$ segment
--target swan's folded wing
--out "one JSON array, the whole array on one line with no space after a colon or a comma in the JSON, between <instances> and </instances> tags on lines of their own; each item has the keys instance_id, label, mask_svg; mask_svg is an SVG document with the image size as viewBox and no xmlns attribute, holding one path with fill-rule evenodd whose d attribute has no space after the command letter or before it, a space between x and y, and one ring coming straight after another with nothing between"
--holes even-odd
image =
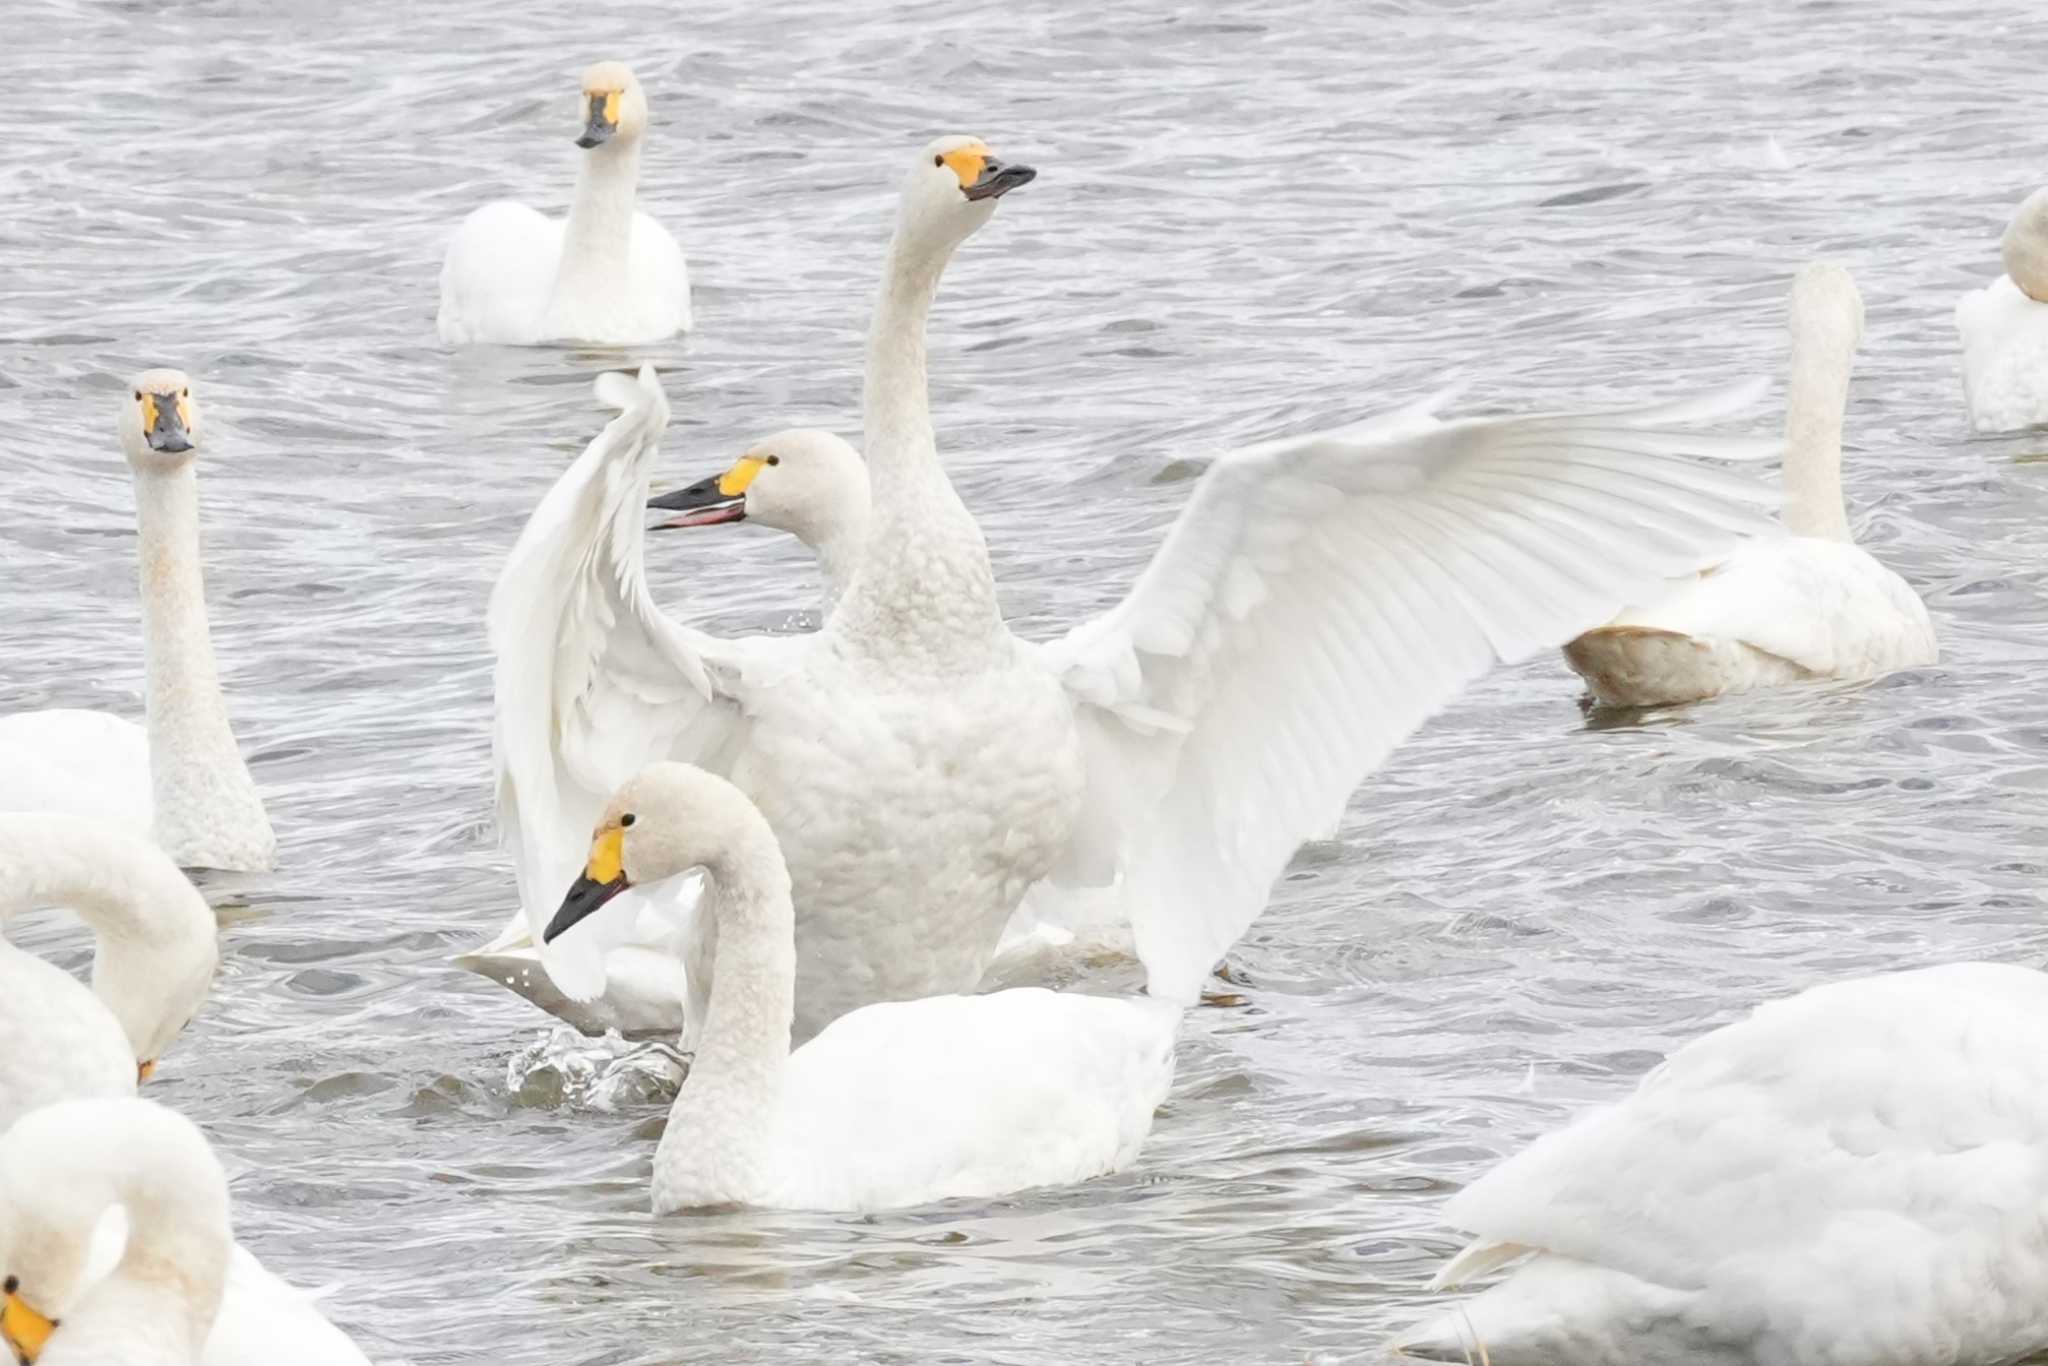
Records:
<instances>
[{"instance_id":1,"label":"swan's folded wing","mask_svg":"<svg viewBox=\"0 0 2048 1366\"><path fill-rule=\"evenodd\" d=\"M666 423L668 408L650 368L636 381L610 374L599 380L599 399L621 410L547 494L524 529L493 591L488 622L495 663L494 751L500 836L514 858L520 896L536 941L583 861L591 830L611 792L645 764L661 758L687 759L715 769L746 723L729 690L759 654L771 654L777 642L726 642L677 625L657 609L645 585L642 558L648 461ZM550 953L547 965L563 989L588 994L602 983L564 980L563 962ZM595 932L583 934L575 958L589 968L604 948Z\"/></svg>"},{"instance_id":2,"label":"swan's folded wing","mask_svg":"<svg viewBox=\"0 0 2048 1366\"><path fill-rule=\"evenodd\" d=\"M1076 700L1088 766L1086 806L1060 880L1089 883L1120 874L1153 991L1183 1001L1256 915L1288 859L1399 742L1490 665L1558 645L1766 529L1775 494L1755 479L1701 459L1763 459L1777 444L1674 429L1718 418L1754 400L1757 385L1696 400L1627 412L1461 421L1393 434L1367 427L1244 448L1214 464L1127 599L1044 650Z\"/></svg>"}]
</instances>

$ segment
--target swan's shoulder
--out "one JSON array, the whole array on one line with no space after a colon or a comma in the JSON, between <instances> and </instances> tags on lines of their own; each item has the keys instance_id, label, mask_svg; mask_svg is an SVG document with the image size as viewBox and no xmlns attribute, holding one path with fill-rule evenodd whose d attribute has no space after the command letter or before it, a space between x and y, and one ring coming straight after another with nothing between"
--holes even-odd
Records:
<instances>
[{"instance_id":1,"label":"swan's shoulder","mask_svg":"<svg viewBox=\"0 0 2048 1366\"><path fill-rule=\"evenodd\" d=\"M515 201L501 200L477 208L460 224L450 242L442 270L437 328L443 341L450 344L531 342L538 339L561 251L563 224Z\"/></svg>"},{"instance_id":2,"label":"swan's shoulder","mask_svg":"<svg viewBox=\"0 0 2048 1366\"><path fill-rule=\"evenodd\" d=\"M1134 1158L1171 1081L1178 1010L1156 1002L1022 988L980 996L947 996L869 1006L841 1017L791 1056L778 1132L779 1168L796 1186L789 1203L825 1208L884 1208L1076 1181L1117 1169Z\"/></svg>"},{"instance_id":3,"label":"swan's shoulder","mask_svg":"<svg viewBox=\"0 0 2048 1366\"><path fill-rule=\"evenodd\" d=\"M664 315L652 320L650 326L662 329L658 336L667 336L692 326L689 278L686 259L680 244L667 228L642 210L634 214L630 245L631 265L636 293Z\"/></svg>"},{"instance_id":4,"label":"swan's shoulder","mask_svg":"<svg viewBox=\"0 0 2048 1366\"><path fill-rule=\"evenodd\" d=\"M1806 1264L1797 1274L1854 1277L1872 1249L1857 1242L1880 1229L1890 1250L1937 1248L1945 1239L2000 1238L2001 1211L2040 1208L2048 1198L2048 1055L2038 1045L2048 1027L2048 976L2003 964L1963 964L1830 984L1772 1004L1679 1050L1628 1098L1534 1144L1452 1199L1446 1217L1488 1244L1510 1243L1621 1270L1664 1286L1698 1286L1723 1259L1739 1256Z\"/></svg>"},{"instance_id":5,"label":"swan's shoulder","mask_svg":"<svg viewBox=\"0 0 2048 1366\"><path fill-rule=\"evenodd\" d=\"M1974 427L1982 432L2008 431L2048 422L2048 305L2029 297L2007 276L2002 275L1986 287L1964 295L1956 306L1956 322L1963 348L1963 381Z\"/></svg>"},{"instance_id":6,"label":"swan's shoulder","mask_svg":"<svg viewBox=\"0 0 2048 1366\"><path fill-rule=\"evenodd\" d=\"M61 811L108 823L147 839L151 831L152 805L148 734L140 725L105 713L76 709L53 709L0 717L0 770L7 778L0 786L0 811Z\"/></svg>"},{"instance_id":7,"label":"swan's shoulder","mask_svg":"<svg viewBox=\"0 0 2048 1366\"><path fill-rule=\"evenodd\" d=\"M136 1088L136 1061L133 1048L115 1017L91 991L67 972L0 940L0 1132L28 1111L62 1100L130 1097Z\"/></svg>"}]
</instances>

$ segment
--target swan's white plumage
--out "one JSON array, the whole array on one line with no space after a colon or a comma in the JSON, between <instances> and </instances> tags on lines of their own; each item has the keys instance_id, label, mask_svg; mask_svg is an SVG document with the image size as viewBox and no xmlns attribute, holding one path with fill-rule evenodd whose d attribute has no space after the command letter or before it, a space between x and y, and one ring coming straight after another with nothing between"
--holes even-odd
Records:
<instances>
[{"instance_id":1,"label":"swan's white plumage","mask_svg":"<svg viewBox=\"0 0 2048 1366\"><path fill-rule=\"evenodd\" d=\"M497 200L466 217L451 240L441 275L437 331L445 343L531 344L562 341L629 346L666 339L691 326L688 273L682 250L666 229L636 207L640 144L650 118L644 91L631 71L617 62L600 62L585 71L577 105L582 152L574 199L566 219L554 221L517 202Z\"/></svg>"},{"instance_id":2,"label":"swan's white plumage","mask_svg":"<svg viewBox=\"0 0 2048 1366\"><path fill-rule=\"evenodd\" d=\"M1818 679L1858 680L1935 662L1938 646L1926 606L1904 579L1853 543L1841 488L1842 430L1855 348L1862 332L1863 304L1850 275L1838 266L1817 262L1800 270L1791 293L1791 361L1786 410L1785 527L1743 542L1723 561L1566 644L1565 657L1599 702L1620 707L1678 704L1761 687Z\"/></svg>"},{"instance_id":3,"label":"swan's white plumage","mask_svg":"<svg viewBox=\"0 0 2048 1366\"><path fill-rule=\"evenodd\" d=\"M2048 303L2028 296L2007 276L2000 276L1984 287L1959 298L1954 316L1962 346L1962 369L1966 400L1973 428L1982 433L2015 431L2048 423Z\"/></svg>"},{"instance_id":4,"label":"swan's white plumage","mask_svg":"<svg viewBox=\"0 0 2048 1366\"><path fill-rule=\"evenodd\" d=\"M153 1061L205 999L215 960L212 910L166 855L142 837L105 829L75 817L37 813L0 816L0 923L15 912L45 905L70 905L97 935L92 990L60 969L0 939L0 1132L43 1107L78 1100L133 1098L137 1089L139 1061ZM366 1366L366 1358L298 1291L273 1275L238 1245L232 1248L220 1313L206 1339L203 1366L272 1366L286 1349L297 1366ZM127 1221L114 1209L94 1232L92 1283L113 1270L126 1243Z\"/></svg>"},{"instance_id":5,"label":"swan's white plumage","mask_svg":"<svg viewBox=\"0 0 2048 1366\"><path fill-rule=\"evenodd\" d=\"M2007 1361L2048 1346L2048 1054L2048 976L2009 965L1962 964L1831 984L1770 1005L1679 1050L1626 1100L1539 1140L1452 1199L1445 1218L1477 1239L1438 1279L1447 1284L1519 1255L1529 1256L1499 1285L1408 1334L1399 1344L1411 1354L1456 1361L1485 1357L1501 1366L1615 1366L1651 1361L1687 1366L1748 1360L1792 1366L1904 1366Z\"/></svg>"},{"instance_id":6,"label":"swan's white plumage","mask_svg":"<svg viewBox=\"0 0 2048 1366\"><path fill-rule=\"evenodd\" d=\"M51 709L0 717L0 798L0 811L37 811L60 812L109 824L145 839L151 834L152 810L148 732L133 722L108 714L78 709Z\"/></svg>"},{"instance_id":7,"label":"swan's white plumage","mask_svg":"<svg viewBox=\"0 0 2048 1366\"><path fill-rule=\"evenodd\" d=\"M1252 921L1289 857L1393 747L1495 661L1519 659L1607 615L1641 588L1669 582L1759 524L1764 493L1750 480L1700 462L1699 455L1758 458L1768 445L1664 429L1675 423L1713 420L1754 398L1750 387L1706 400L1611 414L1455 421L1406 435L1342 432L1268 443L1219 459L1126 600L1042 652L1073 698L1088 757L1086 800L1063 875L1085 883L1119 868L1153 994L1188 1002L1212 964Z\"/></svg>"}]
</instances>

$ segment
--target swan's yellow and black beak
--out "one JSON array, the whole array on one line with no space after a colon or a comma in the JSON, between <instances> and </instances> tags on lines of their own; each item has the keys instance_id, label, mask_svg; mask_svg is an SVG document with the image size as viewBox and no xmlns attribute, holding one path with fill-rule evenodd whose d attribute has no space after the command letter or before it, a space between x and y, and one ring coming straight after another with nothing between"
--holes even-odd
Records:
<instances>
[{"instance_id":1,"label":"swan's yellow and black beak","mask_svg":"<svg viewBox=\"0 0 2048 1366\"><path fill-rule=\"evenodd\" d=\"M191 450L188 393L160 394L144 391L139 394L137 400L141 408L143 432L148 446L153 450L171 453L179 453Z\"/></svg>"},{"instance_id":2,"label":"swan's yellow and black beak","mask_svg":"<svg viewBox=\"0 0 2048 1366\"><path fill-rule=\"evenodd\" d=\"M726 471L683 488L649 499L649 508L673 511L686 511L689 515L660 523L656 529L679 529L742 521L746 517L745 492L767 462L765 458L751 455L742 458Z\"/></svg>"},{"instance_id":3,"label":"swan's yellow and black beak","mask_svg":"<svg viewBox=\"0 0 2048 1366\"><path fill-rule=\"evenodd\" d=\"M583 132L576 140L577 146L586 149L595 147L611 138L618 129L622 99L622 91L584 91L587 110L587 123Z\"/></svg>"},{"instance_id":4,"label":"swan's yellow and black beak","mask_svg":"<svg viewBox=\"0 0 2048 1366\"><path fill-rule=\"evenodd\" d=\"M4 1302L0 1302L0 1334L25 1366L31 1366L43 1350L56 1329L59 1322L45 1317L29 1306L17 1293L18 1283L12 1276L5 1281Z\"/></svg>"},{"instance_id":5,"label":"swan's yellow and black beak","mask_svg":"<svg viewBox=\"0 0 2048 1366\"><path fill-rule=\"evenodd\" d=\"M542 933L543 943L551 943L572 927L595 912L630 886L623 868L623 829L615 825L598 832L585 871L570 888L556 914Z\"/></svg>"},{"instance_id":6,"label":"swan's yellow and black beak","mask_svg":"<svg viewBox=\"0 0 2048 1366\"><path fill-rule=\"evenodd\" d=\"M1028 165L1004 163L997 159L984 144L973 143L943 154L939 158L958 178L964 197L970 201L993 200L1035 179L1037 171Z\"/></svg>"},{"instance_id":7,"label":"swan's yellow and black beak","mask_svg":"<svg viewBox=\"0 0 2048 1366\"><path fill-rule=\"evenodd\" d=\"M148 1082L152 1078L157 1065L155 1059L151 1059L138 1062L137 1075L138 1085Z\"/></svg>"}]
</instances>

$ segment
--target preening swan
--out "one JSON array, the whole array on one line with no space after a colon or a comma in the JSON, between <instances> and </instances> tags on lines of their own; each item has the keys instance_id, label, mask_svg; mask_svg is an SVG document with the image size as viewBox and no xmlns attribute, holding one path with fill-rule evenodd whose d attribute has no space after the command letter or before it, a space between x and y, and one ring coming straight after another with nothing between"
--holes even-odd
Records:
<instances>
[{"instance_id":1,"label":"preening swan","mask_svg":"<svg viewBox=\"0 0 2048 1366\"><path fill-rule=\"evenodd\" d=\"M32 1112L0 1136L0 1271L5 1277L0 1333L23 1361L43 1366L195 1366L220 1308L232 1247L226 1178L204 1139L188 1120L144 1100L67 1101ZM128 1211L128 1235L118 1265L95 1280L90 1252L103 1217L116 1205ZM272 1344L272 1361L298 1360L282 1340Z\"/></svg>"},{"instance_id":2,"label":"preening swan","mask_svg":"<svg viewBox=\"0 0 2048 1366\"><path fill-rule=\"evenodd\" d=\"M1853 356L1862 328L1863 304L1851 276L1838 265L1814 264L1800 270L1791 293L1791 364L1786 413L1784 532L1752 538L1727 558L1647 607L1632 608L1566 645L1565 658L1601 704L1644 706L1689 702L1759 687L1816 679L1859 680L1934 662L1939 652L1927 609L1909 584L1852 542L1841 485L1841 437Z\"/></svg>"},{"instance_id":3,"label":"preening swan","mask_svg":"<svg viewBox=\"0 0 2048 1366\"><path fill-rule=\"evenodd\" d=\"M755 807L731 783L686 765L661 762L630 779L604 811L582 876L571 886L548 933L562 933L632 886L651 886L696 869L706 874L705 907L717 921L717 973L691 1070L677 1098L653 1165L655 1212L724 1204L848 1211L885 1209L1077 1181L1119 1169L1135 1158L1171 1082L1178 1005L1154 1000L1053 993L1036 988L871 1005L843 1015L793 1054L789 1048L795 961L790 879L773 834Z\"/></svg>"},{"instance_id":4,"label":"preening swan","mask_svg":"<svg viewBox=\"0 0 2048 1366\"><path fill-rule=\"evenodd\" d=\"M2016 967L1976 962L1841 982L1774 1003L1677 1051L1628 1099L1542 1139L1451 1199L1444 1217L1476 1238L1437 1275L1438 1288L1515 1264L1502 1283L1408 1333L1396 1346L1414 1357L1505 1366L1703 1366L1740 1361L1800 1366L1926 1366L2014 1361L2048 1347L2048 1050L2048 977Z\"/></svg>"},{"instance_id":5,"label":"preening swan","mask_svg":"<svg viewBox=\"0 0 2048 1366\"><path fill-rule=\"evenodd\" d=\"M158 368L139 374L122 397L118 423L122 449L132 469L136 491L148 728L98 713L58 709L0 717L0 810L65 812L154 838L181 866L247 870L273 867L276 843L261 801L236 744L217 674L204 596L194 458L204 441L201 411L185 373Z\"/></svg>"},{"instance_id":6,"label":"preening swan","mask_svg":"<svg viewBox=\"0 0 2048 1366\"><path fill-rule=\"evenodd\" d=\"M0 814L0 927L15 914L42 907L68 907L94 932L96 943L90 991L70 974L0 939L0 1130L35 1108L62 1099L130 1095L206 1000L217 961L215 917L204 899L165 854L144 839L67 815Z\"/></svg>"},{"instance_id":7,"label":"preening swan","mask_svg":"<svg viewBox=\"0 0 2048 1366\"><path fill-rule=\"evenodd\" d=\"M641 572L639 515L614 517L602 552L500 583L494 641L519 632L564 643L548 669L498 673L501 798L528 915L546 916L545 887L572 877L603 796L592 785L659 754L729 775L778 832L795 887L797 1038L860 1005L973 989L1027 887L1101 886L1118 877L1157 996L1181 1003L1259 910L1287 860L1394 744L1493 662L1560 643L1630 600L1710 562L1760 526L1768 492L1698 456L1761 457L1768 445L1671 429L1716 419L1747 398L1726 396L1623 413L1460 421L1389 437L1373 424L1259 445L1219 458L1129 597L1109 613L1042 648L1015 639L999 616L985 543L938 462L925 386L925 315L950 254L1031 171L1001 163L979 141L948 137L923 150L910 170L870 339L865 396L870 528L853 581L817 635L722 641L675 626L651 605ZM546 962L568 996L603 991L602 934ZM618 420L650 442L661 428L660 386L643 373L641 411ZM690 991L709 989L709 924L685 935Z\"/></svg>"},{"instance_id":8,"label":"preening swan","mask_svg":"<svg viewBox=\"0 0 2048 1366\"><path fill-rule=\"evenodd\" d=\"M1956 322L1963 346L1962 368L1966 399L1974 428L1980 432L2005 432L2048 423L2048 187L2031 194L2020 206L2001 240L2001 256L2006 273L1982 289L1964 295L1957 303Z\"/></svg>"},{"instance_id":9,"label":"preening swan","mask_svg":"<svg viewBox=\"0 0 2048 1366\"><path fill-rule=\"evenodd\" d=\"M635 207L641 142L650 119L645 91L625 64L609 60L592 65L583 75L576 114L577 146L585 149L569 215L557 222L515 201L496 201L471 213L451 240L441 276L438 332L446 344L492 343L526 345L559 340L624 346L663 340L691 327L688 272L682 250L666 229Z\"/></svg>"},{"instance_id":10,"label":"preening swan","mask_svg":"<svg viewBox=\"0 0 2048 1366\"><path fill-rule=\"evenodd\" d=\"M0 940L0 1131L49 1105L72 1100L130 1097L208 996L217 960L215 917L204 899L165 854L145 840L69 816L0 813L0 924L15 913L43 906L69 907L96 933L91 991L61 970ZM232 1250L224 1308L206 1343L204 1366L269 1366L288 1343L296 1366L364 1366L365 1358L300 1292L279 1279L238 1246ZM127 1220L117 1211L106 1218L93 1243L102 1273L118 1261L128 1230Z\"/></svg>"}]
</instances>

